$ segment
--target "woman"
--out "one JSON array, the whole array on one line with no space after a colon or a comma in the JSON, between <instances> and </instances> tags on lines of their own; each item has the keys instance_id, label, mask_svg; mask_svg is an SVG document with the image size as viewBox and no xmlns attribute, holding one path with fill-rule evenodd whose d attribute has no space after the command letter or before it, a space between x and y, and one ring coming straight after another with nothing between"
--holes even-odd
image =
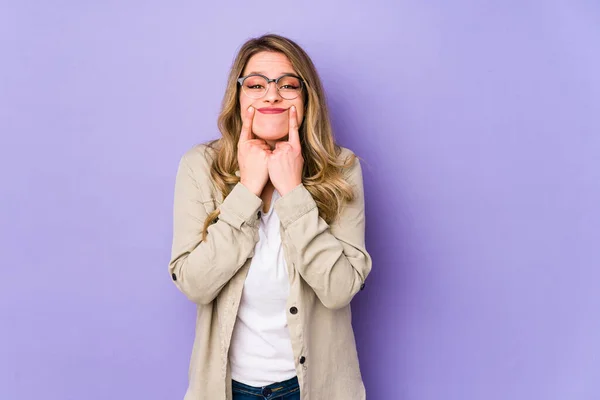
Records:
<instances>
[{"instance_id":1,"label":"woman","mask_svg":"<svg viewBox=\"0 0 600 400\"><path fill-rule=\"evenodd\" d=\"M351 323L350 301L363 286L371 267L371 258L366 249L363 187L360 163L351 151L335 144L321 83L311 59L295 42L277 35L266 35L244 43L238 54L230 72L219 121L222 137L207 144L195 146L182 156L177 174L174 204L174 237L169 271L176 286L197 305L196 333L191 359L186 400L299 399L364 399L365 395Z\"/></svg>"}]
</instances>

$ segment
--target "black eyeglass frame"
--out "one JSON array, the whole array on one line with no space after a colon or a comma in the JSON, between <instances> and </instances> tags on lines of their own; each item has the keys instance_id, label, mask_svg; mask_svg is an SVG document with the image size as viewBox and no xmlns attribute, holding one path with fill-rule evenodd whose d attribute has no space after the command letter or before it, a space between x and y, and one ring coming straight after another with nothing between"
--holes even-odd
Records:
<instances>
[{"instance_id":1,"label":"black eyeglass frame","mask_svg":"<svg viewBox=\"0 0 600 400\"><path fill-rule=\"evenodd\" d=\"M249 74L251 75L244 76L237 79L238 84L243 88L243 82L248 78L253 76L257 76L261 77L265 79L267 83L267 87L264 94L260 97L254 99L258 99L264 97L268 92L268 86L271 82L275 82L275 86L280 96L285 99L281 94L279 90L278 82L281 78L288 77L293 77L299 80L301 85L301 89L297 96L291 99L286 99L287 100L292 100L298 97L302 94L304 89L306 85L305 81L300 77L294 74L284 74L279 77L274 79L270 79L266 76L261 74ZM245 91L243 92L247 95ZM253 98L255 97L247 96Z\"/></svg>"}]
</instances>

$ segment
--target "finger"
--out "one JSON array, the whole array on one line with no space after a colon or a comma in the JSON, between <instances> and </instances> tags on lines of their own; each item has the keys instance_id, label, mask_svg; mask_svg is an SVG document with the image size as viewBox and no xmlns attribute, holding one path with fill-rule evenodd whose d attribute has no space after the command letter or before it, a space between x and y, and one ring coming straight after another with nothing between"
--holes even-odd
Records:
<instances>
[{"instance_id":1,"label":"finger","mask_svg":"<svg viewBox=\"0 0 600 400\"><path fill-rule=\"evenodd\" d=\"M239 140L240 142L245 141L251 140L253 135L252 134L252 125L254 113L254 107L249 107L244 113L242 126Z\"/></svg>"},{"instance_id":2,"label":"finger","mask_svg":"<svg viewBox=\"0 0 600 400\"><path fill-rule=\"evenodd\" d=\"M245 142L245 146L246 146L250 148L255 147L263 149L270 149L270 147L268 143L261 139L251 139Z\"/></svg>"},{"instance_id":3,"label":"finger","mask_svg":"<svg viewBox=\"0 0 600 400\"><path fill-rule=\"evenodd\" d=\"M291 106L289 114L289 127L288 142L295 148L300 149L300 141L298 129L297 113L296 106Z\"/></svg>"},{"instance_id":4,"label":"finger","mask_svg":"<svg viewBox=\"0 0 600 400\"><path fill-rule=\"evenodd\" d=\"M283 153L294 152L294 146L289 142L282 142L282 143L279 147L278 145L278 150Z\"/></svg>"}]
</instances>

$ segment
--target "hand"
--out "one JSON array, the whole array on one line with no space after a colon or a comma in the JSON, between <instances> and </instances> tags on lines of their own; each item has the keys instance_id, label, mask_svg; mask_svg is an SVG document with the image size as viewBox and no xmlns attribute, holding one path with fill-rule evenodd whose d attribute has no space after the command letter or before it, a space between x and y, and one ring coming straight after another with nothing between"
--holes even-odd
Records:
<instances>
[{"instance_id":1,"label":"hand","mask_svg":"<svg viewBox=\"0 0 600 400\"><path fill-rule=\"evenodd\" d=\"M303 160L298 129L297 113L296 109L293 105L289 110L289 128L288 141L277 142L275 147L268 158L268 175L276 190L283 196L302 183Z\"/></svg>"},{"instance_id":2,"label":"hand","mask_svg":"<svg viewBox=\"0 0 600 400\"><path fill-rule=\"evenodd\" d=\"M238 143L237 152L238 162L240 170L240 182L257 196L260 196L264 187L269 179L268 162L271 151L270 147L264 140L255 138L252 132L252 123L255 111L251 106L245 113L243 117L243 122Z\"/></svg>"}]
</instances>

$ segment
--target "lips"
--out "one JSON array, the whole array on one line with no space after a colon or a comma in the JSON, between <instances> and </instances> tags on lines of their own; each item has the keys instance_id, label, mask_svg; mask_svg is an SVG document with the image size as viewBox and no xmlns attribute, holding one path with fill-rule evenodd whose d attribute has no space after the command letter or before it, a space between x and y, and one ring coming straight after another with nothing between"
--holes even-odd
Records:
<instances>
[{"instance_id":1,"label":"lips","mask_svg":"<svg viewBox=\"0 0 600 400\"><path fill-rule=\"evenodd\" d=\"M287 109L281 108L274 108L268 107L264 108L260 108L256 110L263 114L279 114L284 112L288 110Z\"/></svg>"}]
</instances>

